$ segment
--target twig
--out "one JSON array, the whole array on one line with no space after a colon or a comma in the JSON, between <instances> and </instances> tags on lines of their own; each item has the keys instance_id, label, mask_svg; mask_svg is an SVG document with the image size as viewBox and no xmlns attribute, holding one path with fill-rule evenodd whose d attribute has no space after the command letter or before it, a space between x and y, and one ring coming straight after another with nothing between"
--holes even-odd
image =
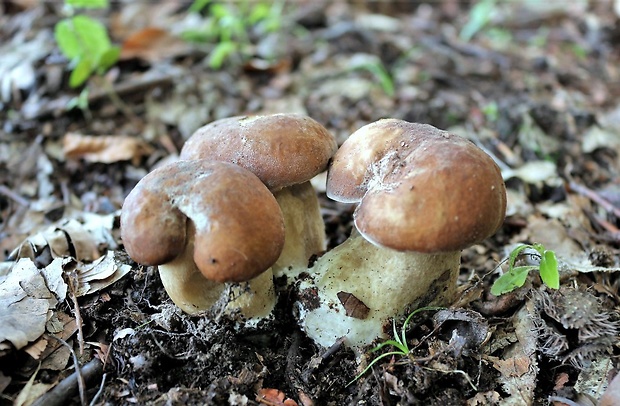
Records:
<instances>
[{"instance_id":1,"label":"twig","mask_svg":"<svg viewBox=\"0 0 620 406\"><path fill-rule=\"evenodd\" d=\"M83 322L81 315L79 304L77 298L75 294L77 277L73 272L68 278L70 290L70 297L73 303L74 307L74 312L77 329L77 335L80 354L82 357L84 354L84 338L82 326Z\"/></svg>"},{"instance_id":2,"label":"twig","mask_svg":"<svg viewBox=\"0 0 620 406\"><path fill-rule=\"evenodd\" d=\"M62 381L51 390L40 397L31 404L31 406L60 406L68 404L70 398L74 396L76 389L80 389L80 396L82 401L82 405L86 405L86 401L84 391L84 387L85 383L90 382L103 372L103 364L99 359L95 358L80 368L76 365L76 371ZM74 362L78 362L73 351L74 357ZM61 340L66 346L68 344Z\"/></svg>"},{"instance_id":3,"label":"twig","mask_svg":"<svg viewBox=\"0 0 620 406\"><path fill-rule=\"evenodd\" d=\"M59 406L67 404L70 397L74 396L77 387L80 396L80 401L83 406L87 406L86 397L86 383L103 371L103 365L98 358L94 358L87 364L80 368L80 364L75 353L71 347L66 341L52 335L48 336L56 340L70 350L73 357L73 362L76 371L64 379L50 391L35 401L31 406Z\"/></svg>"},{"instance_id":4,"label":"twig","mask_svg":"<svg viewBox=\"0 0 620 406\"><path fill-rule=\"evenodd\" d=\"M620 219L620 209L594 191L584 186L571 181L568 185L569 190L577 193L584 196L598 204L604 209L608 212L613 213L616 217Z\"/></svg>"},{"instance_id":5,"label":"twig","mask_svg":"<svg viewBox=\"0 0 620 406\"><path fill-rule=\"evenodd\" d=\"M94 406L99 398L103 393L105 386L105 382L107 377L107 373L104 373L102 377L101 383L99 389L91 401L89 406Z\"/></svg>"},{"instance_id":6,"label":"twig","mask_svg":"<svg viewBox=\"0 0 620 406\"><path fill-rule=\"evenodd\" d=\"M8 197L16 202L21 205L26 207L30 207L30 201L10 189L6 186L4 185L0 185L0 194L2 194Z\"/></svg>"}]
</instances>

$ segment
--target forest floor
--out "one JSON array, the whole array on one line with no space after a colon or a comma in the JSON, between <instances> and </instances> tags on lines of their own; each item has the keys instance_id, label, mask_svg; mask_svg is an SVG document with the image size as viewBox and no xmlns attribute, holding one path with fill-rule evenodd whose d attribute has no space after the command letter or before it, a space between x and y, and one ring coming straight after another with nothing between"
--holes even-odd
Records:
<instances>
[{"instance_id":1,"label":"forest floor","mask_svg":"<svg viewBox=\"0 0 620 406\"><path fill-rule=\"evenodd\" d=\"M619 383L610 383L619 368L620 172L620 12L617 1L467 2L452 0L428 2L289 1L280 11L278 2L225 2L219 17L210 5L200 13L190 12L188 1L116 2L101 10L75 10L102 22L113 43L121 46L120 60L76 89L68 86L72 66L54 40L54 27L68 12L60 1L8 0L0 8L0 260L0 404L28 405L32 404L397 405L595 405L605 392L611 404L620 404ZM320 122L342 143L355 129L388 116L432 125L469 138L495 159L507 184L508 206L504 225L493 237L463 251L458 296L448 310L418 312L404 331L411 353L384 357L358 379L353 380L373 358L394 348L358 353L338 344L328 349L316 346L298 327L293 311L295 294L282 287L273 320L253 330L238 330L232 321L183 314L168 298L155 268L138 265L127 256L120 241L119 214L124 199L136 183L155 167L174 160L186 139L200 126L225 116L300 112ZM517 245L537 243L557 254L561 278L560 290L549 289L533 271L522 287L498 297L490 293L491 284L507 269L506 258ZM317 181L330 249L343 242L351 231L353 206L330 201ZM518 260L537 264L532 254ZM73 374L76 365L82 366L79 380ZM399 332L405 317L394 320Z\"/></svg>"}]
</instances>

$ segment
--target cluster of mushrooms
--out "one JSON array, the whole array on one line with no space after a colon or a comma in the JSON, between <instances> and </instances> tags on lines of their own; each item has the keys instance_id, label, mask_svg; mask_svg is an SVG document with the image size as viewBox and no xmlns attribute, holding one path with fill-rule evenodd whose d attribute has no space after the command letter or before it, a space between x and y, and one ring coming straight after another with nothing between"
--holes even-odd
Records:
<instances>
[{"instance_id":1,"label":"cluster of mushrooms","mask_svg":"<svg viewBox=\"0 0 620 406\"><path fill-rule=\"evenodd\" d=\"M348 346L362 347L383 336L390 319L423 304L447 305L455 299L461 250L494 234L503 223L506 207L506 193L500 170L490 157L470 141L428 125L411 123L395 119L383 119L358 129L339 148L334 137L318 122L300 114L280 114L264 116L232 117L213 122L197 130L184 145L179 160L156 169L143 178L126 198L121 215L121 234L127 253L139 264L158 265L162 283L174 303L185 312L196 315L224 302L222 313L251 325L270 316L277 300L273 277L284 277L299 291L296 312L300 326L316 343L327 348L343 336ZM325 232L317 195L309 180L328 168L326 192L328 197L341 202L358 203L354 215L354 230L346 241L325 254ZM309 267L311 256L319 258Z\"/></svg>"}]
</instances>

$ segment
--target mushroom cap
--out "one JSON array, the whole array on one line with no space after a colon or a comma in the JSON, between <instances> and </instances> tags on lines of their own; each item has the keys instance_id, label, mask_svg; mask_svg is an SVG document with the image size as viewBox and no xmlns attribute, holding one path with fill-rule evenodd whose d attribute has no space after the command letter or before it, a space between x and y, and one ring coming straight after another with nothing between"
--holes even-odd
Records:
<instances>
[{"instance_id":1,"label":"mushroom cap","mask_svg":"<svg viewBox=\"0 0 620 406\"><path fill-rule=\"evenodd\" d=\"M321 124L309 117L296 114L275 114L258 116L241 116L221 119L210 123L197 130L186 142L180 153L181 159L208 159L234 163L247 169L256 175L273 191L289 186L307 181L324 170L337 149L336 139Z\"/></svg>"},{"instance_id":2,"label":"mushroom cap","mask_svg":"<svg viewBox=\"0 0 620 406\"><path fill-rule=\"evenodd\" d=\"M282 213L273 195L254 174L234 164L204 160L178 161L159 168L146 175L135 187L126 198L121 212L121 235L128 254L137 262L148 265L166 264L184 252L186 242L193 237L194 241L193 259L197 267L206 278L219 282L239 282L251 279L268 269L279 258L284 242L284 227ZM196 230L193 236L187 236L188 230Z\"/></svg>"},{"instance_id":3,"label":"mushroom cap","mask_svg":"<svg viewBox=\"0 0 620 406\"><path fill-rule=\"evenodd\" d=\"M402 251L413 251L430 253L456 251L481 241L495 233L503 223L506 207L506 191L500 170L491 157L465 138L443 131L429 125L413 123L395 119L383 119L360 128L345 141L334 157L328 174L326 194L333 199L345 202L360 202L354 214L356 227L364 237L375 244Z\"/></svg>"}]
</instances>

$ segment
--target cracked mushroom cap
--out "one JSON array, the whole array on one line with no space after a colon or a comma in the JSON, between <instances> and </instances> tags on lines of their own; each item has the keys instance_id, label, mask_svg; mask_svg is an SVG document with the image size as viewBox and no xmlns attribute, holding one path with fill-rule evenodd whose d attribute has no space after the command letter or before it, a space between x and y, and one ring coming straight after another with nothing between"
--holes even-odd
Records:
<instances>
[{"instance_id":1,"label":"cracked mushroom cap","mask_svg":"<svg viewBox=\"0 0 620 406\"><path fill-rule=\"evenodd\" d=\"M281 211L273 195L257 177L247 170L229 163L196 160L192 161L178 161L159 168L145 176L128 195L123 205L121 217L121 234L127 252L136 262L148 265L159 265L167 263L182 254L188 241L194 239L194 262L205 278L219 282L242 282L255 277L266 270L278 259L284 244L284 227Z\"/></svg>"},{"instance_id":2,"label":"cracked mushroom cap","mask_svg":"<svg viewBox=\"0 0 620 406\"><path fill-rule=\"evenodd\" d=\"M435 252L457 251L481 241L494 234L503 223L506 207L506 191L500 170L491 157L465 138L443 131L429 125L413 123L395 119L384 119L362 127L346 140L334 157L328 174L327 193L329 197L342 202L360 202L355 212L355 224L362 235L375 244L402 251Z\"/></svg>"},{"instance_id":3,"label":"cracked mushroom cap","mask_svg":"<svg viewBox=\"0 0 620 406\"><path fill-rule=\"evenodd\" d=\"M180 155L181 159L208 159L234 163L249 170L260 178L270 190L276 191L285 187L305 182L326 169L330 159L337 150L337 144L334 137L318 122L309 117L296 114L275 114L259 116L242 116L221 119L208 124L197 130L187 141L183 147Z\"/></svg>"}]
</instances>

